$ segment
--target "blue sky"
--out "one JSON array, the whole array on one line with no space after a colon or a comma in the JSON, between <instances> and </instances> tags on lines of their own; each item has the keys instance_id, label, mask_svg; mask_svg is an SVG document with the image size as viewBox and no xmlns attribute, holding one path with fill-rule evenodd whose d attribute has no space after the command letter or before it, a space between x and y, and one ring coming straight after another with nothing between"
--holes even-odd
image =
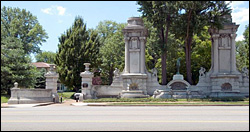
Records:
<instances>
[{"instance_id":1,"label":"blue sky","mask_svg":"<svg viewBox=\"0 0 250 132\"><path fill-rule=\"evenodd\" d=\"M71 27L74 20L76 16L82 16L88 28L96 28L96 27L100 21L108 20L112 20L121 23L126 23L129 17L133 17L141 16L141 13L137 11L139 7L136 3L136 1L1 1L1 7L5 6L10 7L17 7L31 12L35 16L36 16L39 22L43 27L48 34L49 37L45 43L41 46L41 50L46 51L50 51L55 52L59 49L57 46L59 42L58 40L59 36L63 33L70 27ZM249 1L234 1L230 4L232 9L232 19L236 24L240 24L240 27L238 28L236 40L243 40L243 33L245 29L245 25L249 24Z\"/></svg>"}]
</instances>

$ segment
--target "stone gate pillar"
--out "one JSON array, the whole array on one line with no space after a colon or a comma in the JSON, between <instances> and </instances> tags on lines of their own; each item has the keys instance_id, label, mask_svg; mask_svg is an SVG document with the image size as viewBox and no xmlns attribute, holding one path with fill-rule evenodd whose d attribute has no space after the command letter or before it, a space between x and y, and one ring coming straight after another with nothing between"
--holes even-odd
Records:
<instances>
[{"instance_id":1,"label":"stone gate pillar","mask_svg":"<svg viewBox=\"0 0 250 132\"><path fill-rule=\"evenodd\" d=\"M93 76L94 76L92 72L89 71L89 67L90 63L84 63L85 67L85 71L80 73L80 75L82 78L81 86L82 90L82 94L84 95L85 99L91 99L92 97L91 90L92 84L92 80Z\"/></svg>"},{"instance_id":2,"label":"stone gate pillar","mask_svg":"<svg viewBox=\"0 0 250 132\"><path fill-rule=\"evenodd\" d=\"M146 38L147 30L144 26L143 21L140 17L131 17L127 19L128 24L123 30L124 37L125 43L125 64L124 73L121 74L122 79L123 83L123 89L121 95L123 97L147 97L147 77L148 79L147 73L146 75L147 71L145 64L145 50Z\"/></svg>"},{"instance_id":3,"label":"stone gate pillar","mask_svg":"<svg viewBox=\"0 0 250 132\"><path fill-rule=\"evenodd\" d=\"M45 74L46 80L46 88L44 89L52 89L52 98L56 99L52 101L55 101L57 103L59 103L59 95L57 93L57 85L58 77L59 77L58 73L55 72L55 66L54 64L50 64L50 70Z\"/></svg>"},{"instance_id":4,"label":"stone gate pillar","mask_svg":"<svg viewBox=\"0 0 250 132\"><path fill-rule=\"evenodd\" d=\"M241 92L240 91L239 86L240 77L241 73L237 70L236 65L236 53L235 43L236 33L239 26L232 22L232 20L231 15L227 15L223 16L229 21L223 24L223 29L211 28L209 30L212 40L212 63L211 68L209 72L209 78L211 82L211 96L215 96L217 97L226 95L230 95Z\"/></svg>"}]
</instances>

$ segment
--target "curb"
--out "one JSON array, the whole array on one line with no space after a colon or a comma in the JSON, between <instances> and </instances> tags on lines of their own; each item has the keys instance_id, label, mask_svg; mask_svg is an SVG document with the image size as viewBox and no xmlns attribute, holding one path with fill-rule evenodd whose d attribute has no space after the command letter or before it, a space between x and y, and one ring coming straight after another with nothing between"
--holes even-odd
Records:
<instances>
[{"instance_id":1,"label":"curb","mask_svg":"<svg viewBox=\"0 0 250 132\"><path fill-rule=\"evenodd\" d=\"M108 106L108 104L106 103L73 103L69 105L78 106Z\"/></svg>"},{"instance_id":2,"label":"curb","mask_svg":"<svg viewBox=\"0 0 250 132\"><path fill-rule=\"evenodd\" d=\"M45 103L33 104L14 104L10 105L8 104L2 105L1 103L1 108L20 108L29 107L33 107L44 106L54 104L54 102L49 102Z\"/></svg>"}]
</instances>

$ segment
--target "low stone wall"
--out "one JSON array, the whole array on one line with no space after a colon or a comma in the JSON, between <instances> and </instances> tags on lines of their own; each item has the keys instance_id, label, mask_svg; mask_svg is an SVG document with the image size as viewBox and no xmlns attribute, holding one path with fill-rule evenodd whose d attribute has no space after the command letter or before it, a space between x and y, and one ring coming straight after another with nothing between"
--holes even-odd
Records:
<instances>
[{"instance_id":1,"label":"low stone wall","mask_svg":"<svg viewBox=\"0 0 250 132\"><path fill-rule=\"evenodd\" d=\"M109 85L93 85L93 87L97 93L97 95L96 95L98 98L103 97L115 97L119 96L119 93L121 93L122 89L120 88L113 87Z\"/></svg>"},{"instance_id":2,"label":"low stone wall","mask_svg":"<svg viewBox=\"0 0 250 132\"><path fill-rule=\"evenodd\" d=\"M24 89L16 88L12 88L11 91L11 97L8 102L8 104L25 104L38 103L53 102L52 91L52 89Z\"/></svg>"}]
</instances>

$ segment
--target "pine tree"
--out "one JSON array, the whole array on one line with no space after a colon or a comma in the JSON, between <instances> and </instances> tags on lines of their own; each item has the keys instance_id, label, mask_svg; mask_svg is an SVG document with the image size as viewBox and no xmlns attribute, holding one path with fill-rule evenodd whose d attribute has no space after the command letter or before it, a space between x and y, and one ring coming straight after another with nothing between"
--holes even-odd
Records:
<instances>
[{"instance_id":1,"label":"pine tree","mask_svg":"<svg viewBox=\"0 0 250 132\"><path fill-rule=\"evenodd\" d=\"M57 66L57 71L59 74L59 78L61 82L62 83L70 89L75 89L73 90L78 91L81 87L81 80L80 73L84 71L84 63L91 63L91 67L93 68L97 67L100 63L97 59L99 52L99 47L100 45L98 36L96 32L92 30L87 31L86 28L86 24L84 23L82 18L78 16L79 17L76 17L72 26L68 29L67 29L65 33L61 35L59 39L59 43L58 47L59 49L56 55L56 58L55 63Z\"/></svg>"}]
</instances>

